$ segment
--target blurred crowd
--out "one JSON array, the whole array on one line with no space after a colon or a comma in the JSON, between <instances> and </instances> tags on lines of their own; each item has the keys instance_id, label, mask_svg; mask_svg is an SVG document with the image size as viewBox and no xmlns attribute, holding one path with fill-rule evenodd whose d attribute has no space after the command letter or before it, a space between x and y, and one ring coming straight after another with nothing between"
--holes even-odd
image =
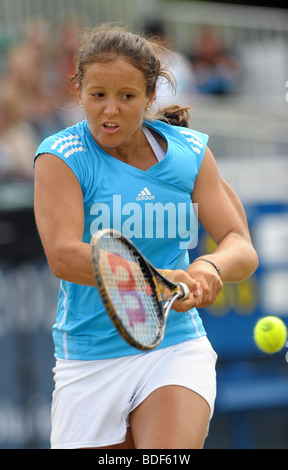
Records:
<instances>
[{"instance_id":1,"label":"blurred crowd","mask_svg":"<svg viewBox=\"0 0 288 470\"><path fill-rule=\"evenodd\" d=\"M79 42L80 26L69 22L63 26L58 37L54 37L46 24L39 21L29 27L21 39L17 43L10 46L6 53L4 70L1 77L0 112L0 181L33 179L33 159L39 143L46 137L74 123L84 118L74 96L72 86L67 79L74 73L74 58Z\"/></svg>"},{"instance_id":2,"label":"blurred crowd","mask_svg":"<svg viewBox=\"0 0 288 470\"><path fill-rule=\"evenodd\" d=\"M74 92L75 83L69 83L69 78L75 73L74 61L79 43L82 26L74 22L68 22L62 25L58 34L50 31L48 25L42 21L37 21L27 27L24 34L5 51L4 69L0 77L1 88L0 101L0 183L4 181L33 180L33 160L36 149L44 138L85 118L78 104ZM158 104L165 104L169 99L181 105L181 97L191 93L220 94L229 94L235 91L240 66L233 57L225 52L220 40L211 29L204 29L190 57L177 54L168 54L162 59L173 71L177 84L177 95L172 97L165 88L165 83L159 84L158 95ZM159 25L150 25L148 29L150 34L171 50L171 45L167 42Z\"/></svg>"}]
</instances>

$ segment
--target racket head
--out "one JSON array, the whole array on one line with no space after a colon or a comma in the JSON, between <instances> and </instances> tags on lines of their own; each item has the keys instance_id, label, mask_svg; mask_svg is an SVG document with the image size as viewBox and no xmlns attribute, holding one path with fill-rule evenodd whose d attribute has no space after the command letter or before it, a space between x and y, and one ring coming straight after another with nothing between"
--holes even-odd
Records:
<instances>
[{"instance_id":1,"label":"racket head","mask_svg":"<svg viewBox=\"0 0 288 470\"><path fill-rule=\"evenodd\" d=\"M154 275L146 261L134 244L122 234L112 229L103 229L95 233L91 240L91 262L93 274L97 288L105 308L114 325L122 337L131 345L140 350L146 351L156 348L162 340L164 335L166 320L163 308L163 298Z\"/></svg>"}]
</instances>

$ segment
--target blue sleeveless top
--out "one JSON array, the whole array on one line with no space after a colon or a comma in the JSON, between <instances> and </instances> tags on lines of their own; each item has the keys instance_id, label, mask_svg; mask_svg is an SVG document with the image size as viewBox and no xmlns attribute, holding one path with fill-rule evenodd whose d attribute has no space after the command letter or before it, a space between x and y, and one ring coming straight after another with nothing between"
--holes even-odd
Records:
<instances>
[{"instance_id":1,"label":"blue sleeveless top","mask_svg":"<svg viewBox=\"0 0 288 470\"><path fill-rule=\"evenodd\" d=\"M145 171L133 167L111 156L103 151L92 137L85 120L44 140L38 149L35 158L44 153L53 154L62 159L76 175L83 192L85 223L83 242L90 243L91 237L97 230L108 227L112 227L130 238L151 263L158 268L185 269L189 266L188 250L196 246L198 226L191 198L191 194L206 150L208 136L187 128L172 126L159 121L145 121L145 125L159 134L166 140L168 148L164 159ZM102 302L96 288L60 280L56 322L53 328L53 337L56 357L77 360L90 360L120 357L128 355L139 354L138 350L127 344L118 333L104 309ZM164 347L206 334L197 310L193 309L185 313L170 312L164 338L159 348Z\"/></svg>"}]
</instances>

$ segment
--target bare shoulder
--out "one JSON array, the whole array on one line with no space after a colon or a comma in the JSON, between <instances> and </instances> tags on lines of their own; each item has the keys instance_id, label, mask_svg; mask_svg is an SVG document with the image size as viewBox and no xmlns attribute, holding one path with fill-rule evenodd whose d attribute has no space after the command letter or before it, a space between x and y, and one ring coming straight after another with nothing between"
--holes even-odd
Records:
<instances>
[{"instance_id":1,"label":"bare shoulder","mask_svg":"<svg viewBox=\"0 0 288 470\"><path fill-rule=\"evenodd\" d=\"M211 150L207 149L197 178L192 196L193 202L198 204L198 216L201 224L212 237L212 238L218 242L229 232L234 232L239 233L246 238L249 238L249 234L246 219L244 208L239 198L231 186L222 178Z\"/></svg>"},{"instance_id":2,"label":"bare shoulder","mask_svg":"<svg viewBox=\"0 0 288 470\"><path fill-rule=\"evenodd\" d=\"M207 147L198 175L195 182L193 194L193 201L196 202L204 196L215 194L215 191L220 190L223 184L223 181L220 174L214 157L209 147Z\"/></svg>"}]
</instances>

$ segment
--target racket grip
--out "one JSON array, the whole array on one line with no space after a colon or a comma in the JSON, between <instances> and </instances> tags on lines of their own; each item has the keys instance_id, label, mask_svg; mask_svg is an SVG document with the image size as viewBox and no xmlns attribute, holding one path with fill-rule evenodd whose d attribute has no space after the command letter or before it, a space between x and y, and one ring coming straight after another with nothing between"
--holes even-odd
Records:
<instances>
[{"instance_id":1,"label":"racket grip","mask_svg":"<svg viewBox=\"0 0 288 470\"><path fill-rule=\"evenodd\" d=\"M178 288L179 288L181 292L182 290L182 296L178 298L183 300L185 299L189 296L190 292L190 290L186 284L181 282L178 284Z\"/></svg>"}]
</instances>

